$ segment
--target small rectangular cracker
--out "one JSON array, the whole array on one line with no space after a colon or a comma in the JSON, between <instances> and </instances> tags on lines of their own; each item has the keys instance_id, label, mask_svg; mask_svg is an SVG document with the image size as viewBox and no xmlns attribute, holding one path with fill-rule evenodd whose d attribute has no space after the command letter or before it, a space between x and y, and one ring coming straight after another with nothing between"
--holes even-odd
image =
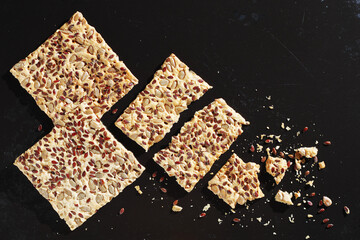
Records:
<instances>
[{"instance_id":1,"label":"small rectangular cracker","mask_svg":"<svg viewBox=\"0 0 360 240\"><path fill-rule=\"evenodd\" d=\"M147 151L152 145L162 140L172 127L179 119L180 113L187 109L188 105L197 100L212 87L203 80L191 70L172 53L165 61L162 66L155 74L152 80L123 113L116 122L115 125L125 133L130 138L136 142Z\"/></svg>"},{"instance_id":2,"label":"small rectangular cracker","mask_svg":"<svg viewBox=\"0 0 360 240\"><path fill-rule=\"evenodd\" d=\"M99 118L130 90L138 81L124 64L107 44L94 27L90 26L80 12L76 12L67 23L66 23L52 35L40 46L33 52L24 59L14 65L10 71L18 80L23 88L32 95L39 107L52 119L58 114L69 112L84 101L92 108L94 112Z\"/></svg>"},{"instance_id":3,"label":"small rectangular cracker","mask_svg":"<svg viewBox=\"0 0 360 240\"><path fill-rule=\"evenodd\" d=\"M51 132L24 153L17 158L14 164L19 168L44 198L48 200L54 209L72 230L80 226L99 209L120 193L123 189L134 181L143 173L144 167L138 163L132 152L125 149L110 133L86 104L81 104L72 113L68 113L63 120L65 126L55 125Z\"/></svg>"},{"instance_id":4,"label":"small rectangular cracker","mask_svg":"<svg viewBox=\"0 0 360 240\"><path fill-rule=\"evenodd\" d=\"M249 201L264 197L264 195L260 187L260 183L257 175L260 171L260 165L250 162L245 163L243 160L234 153L227 162L219 171L208 183L208 189L233 208L238 204L242 205Z\"/></svg>"},{"instance_id":5,"label":"small rectangular cracker","mask_svg":"<svg viewBox=\"0 0 360 240\"><path fill-rule=\"evenodd\" d=\"M154 159L159 165L165 169L169 176L175 176L177 181L186 191L190 192L201 178L203 178L210 169L215 161L220 157L220 155L227 151L231 145L242 132L242 124L250 124L242 116L226 104L223 99L216 99L215 101L196 113L193 119L185 124L181 129L179 134L173 137L171 142L168 147L155 154Z\"/></svg>"}]
</instances>

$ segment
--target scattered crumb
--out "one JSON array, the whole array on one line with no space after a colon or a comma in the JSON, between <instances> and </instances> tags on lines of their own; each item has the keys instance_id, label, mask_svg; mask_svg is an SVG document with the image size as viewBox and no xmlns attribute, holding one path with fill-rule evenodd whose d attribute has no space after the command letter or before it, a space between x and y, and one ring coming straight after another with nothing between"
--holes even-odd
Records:
<instances>
[{"instance_id":1,"label":"scattered crumb","mask_svg":"<svg viewBox=\"0 0 360 240\"><path fill-rule=\"evenodd\" d=\"M280 128L285 129L285 125L282 121L281 126L282 127Z\"/></svg>"},{"instance_id":2,"label":"scattered crumb","mask_svg":"<svg viewBox=\"0 0 360 240\"><path fill-rule=\"evenodd\" d=\"M292 214L288 217L289 221L289 222L294 224L295 222L295 220L293 214Z\"/></svg>"},{"instance_id":3,"label":"scattered crumb","mask_svg":"<svg viewBox=\"0 0 360 240\"><path fill-rule=\"evenodd\" d=\"M312 218L314 216L311 214L307 214L307 218Z\"/></svg>"},{"instance_id":4,"label":"scattered crumb","mask_svg":"<svg viewBox=\"0 0 360 240\"><path fill-rule=\"evenodd\" d=\"M318 163L319 167L319 170L323 169L327 166L326 165L324 161L322 161Z\"/></svg>"},{"instance_id":5,"label":"scattered crumb","mask_svg":"<svg viewBox=\"0 0 360 240\"><path fill-rule=\"evenodd\" d=\"M289 193L286 191L279 190L275 196L275 200L278 202L283 203L289 205L293 205L293 201L292 203L291 199L293 195L292 193Z\"/></svg>"},{"instance_id":6,"label":"scattered crumb","mask_svg":"<svg viewBox=\"0 0 360 240\"><path fill-rule=\"evenodd\" d=\"M261 223L262 219L263 218L260 217L256 218L259 223Z\"/></svg>"},{"instance_id":7,"label":"scattered crumb","mask_svg":"<svg viewBox=\"0 0 360 240\"><path fill-rule=\"evenodd\" d=\"M178 212L182 211L183 208L182 207L177 205L173 205L172 207L172 211L174 212Z\"/></svg>"},{"instance_id":8,"label":"scattered crumb","mask_svg":"<svg viewBox=\"0 0 360 240\"><path fill-rule=\"evenodd\" d=\"M284 128L288 131L292 130L291 129L289 126L287 126Z\"/></svg>"},{"instance_id":9,"label":"scattered crumb","mask_svg":"<svg viewBox=\"0 0 360 240\"><path fill-rule=\"evenodd\" d=\"M312 187L313 187L314 181L315 180L311 180L307 182L306 181L306 185L308 185Z\"/></svg>"},{"instance_id":10,"label":"scattered crumb","mask_svg":"<svg viewBox=\"0 0 360 240\"><path fill-rule=\"evenodd\" d=\"M296 192L294 192L294 195L295 199L299 198L301 195L300 190Z\"/></svg>"},{"instance_id":11,"label":"scattered crumb","mask_svg":"<svg viewBox=\"0 0 360 240\"><path fill-rule=\"evenodd\" d=\"M306 239L310 239L310 236L308 235L304 238Z\"/></svg>"},{"instance_id":12,"label":"scattered crumb","mask_svg":"<svg viewBox=\"0 0 360 240\"><path fill-rule=\"evenodd\" d=\"M209 210L210 206L210 204L208 204L203 207L203 212L205 212Z\"/></svg>"},{"instance_id":13,"label":"scattered crumb","mask_svg":"<svg viewBox=\"0 0 360 240\"><path fill-rule=\"evenodd\" d=\"M224 221L222 219L218 218L218 220L217 220L219 225Z\"/></svg>"},{"instance_id":14,"label":"scattered crumb","mask_svg":"<svg viewBox=\"0 0 360 240\"><path fill-rule=\"evenodd\" d=\"M263 146L257 143L256 146L258 147L256 148L257 152L261 152L263 150Z\"/></svg>"},{"instance_id":15,"label":"scattered crumb","mask_svg":"<svg viewBox=\"0 0 360 240\"><path fill-rule=\"evenodd\" d=\"M275 106L271 105L270 104L269 109L273 110L275 108L273 107Z\"/></svg>"},{"instance_id":16,"label":"scattered crumb","mask_svg":"<svg viewBox=\"0 0 360 240\"><path fill-rule=\"evenodd\" d=\"M268 226L270 224L270 220L268 221L267 222L262 225L264 226Z\"/></svg>"},{"instance_id":17,"label":"scattered crumb","mask_svg":"<svg viewBox=\"0 0 360 240\"><path fill-rule=\"evenodd\" d=\"M271 95L267 96L266 97L267 100L271 100Z\"/></svg>"},{"instance_id":18,"label":"scattered crumb","mask_svg":"<svg viewBox=\"0 0 360 240\"><path fill-rule=\"evenodd\" d=\"M135 188L136 190L140 195L144 193L142 192L139 185L136 185Z\"/></svg>"},{"instance_id":19,"label":"scattered crumb","mask_svg":"<svg viewBox=\"0 0 360 240\"><path fill-rule=\"evenodd\" d=\"M316 147L300 147L302 148L295 149L295 158L297 159L301 159L303 157L308 158L312 158L316 156L317 156L318 150Z\"/></svg>"}]
</instances>

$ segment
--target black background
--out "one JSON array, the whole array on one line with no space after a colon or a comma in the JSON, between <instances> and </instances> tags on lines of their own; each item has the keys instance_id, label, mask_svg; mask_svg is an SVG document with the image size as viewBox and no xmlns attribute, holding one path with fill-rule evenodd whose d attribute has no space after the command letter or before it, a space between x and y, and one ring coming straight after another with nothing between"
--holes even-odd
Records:
<instances>
[{"instance_id":1,"label":"black background","mask_svg":"<svg viewBox=\"0 0 360 240\"><path fill-rule=\"evenodd\" d=\"M284 1L100 1L4 1L0 3L1 16L0 95L0 239L304 239L307 234L313 239L360 239L359 129L360 31L360 1L320 0ZM147 169L139 179L72 233L48 203L12 163L18 156L51 130L52 122L37 106L32 98L9 72L12 66L37 48L42 42L72 16L77 10L82 12L90 24L94 26L139 80L139 84L113 107L120 109L116 114L106 113L102 120L118 140L131 150ZM313 146L315 141L319 141L319 159L326 161L327 169L320 171L307 165L315 179L316 188L308 188L296 182L293 170L289 171L279 186L273 186L273 180L265 173L263 163L260 177L266 198L251 202L249 208L238 206L233 214L230 208L205 188L212 175L208 174L191 193L186 193L170 178L159 184L159 178L165 175L164 171L152 161L153 154L168 145L170 139L195 112L219 96L252 123L210 171L216 173L234 151L246 161L260 162L260 158L264 153L248 153L249 145L262 141L255 137L263 133L282 135L281 151L300 146ZM114 126L115 120L150 80L167 56L173 52L214 88L190 106L167 136L147 153ZM317 207L290 207L274 202L273 197L278 189L291 191L301 189L303 195L316 191L316 196L310 199L316 204L322 195L329 195L335 203L321 215L316 214ZM170 209L175 198L184 209L181 213L173 214ZM327 231L320 220L329 217L335 226ZM197 218L206 203L212 205L205 218ZM351 208L351 215L345 216L342 209L345 204ZM310 130L296 138L296 132L302 130L307 125ZM144 193L141 197L134 189L134 185L140 185ZM283 121L292 131L285 131L279 127ZM333 145L325 147L320 143L330 139ZM307 221L306 214L313 214L315 222ZM155 170L159 173L155 180L148 179ZM232 224L233 217L241 218L240 224ZM289 222L290 213L295 216L295 225ZM159 189L162 185L169 190L165 195ZM119 217L118 212L123 206L126 212ZM37 127L41 122L44 131L38 132ZM257 222L256 217L262 217L262 223ZM267 109L269 105L274 105L274 110ZM269 220L270 226L261 225ZM219 225L217 218L224 220ZM271 101L265 98L271 94Z\"/></svg>"}]
</instances>

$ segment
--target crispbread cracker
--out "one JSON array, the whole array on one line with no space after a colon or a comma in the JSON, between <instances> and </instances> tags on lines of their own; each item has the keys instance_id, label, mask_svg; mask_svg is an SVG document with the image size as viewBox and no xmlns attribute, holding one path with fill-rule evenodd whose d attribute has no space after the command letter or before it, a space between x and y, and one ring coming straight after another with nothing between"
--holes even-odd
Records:
<instances>
[{"instance_id":1,"label":"crispbread cracker","mask_svg":"<svg viewBox=\"0 0 360 240\"><path fill-rule=\"evenodd\" d=\"M266 170L269 174L273 176L276 183L277 184L279 184L285 175L287 168L288 170L288 165L286 160L282 158L278 157L276 157L268 156L267 160L266 161Z\"/></svg>"},{"instance_id":2,"label":"crispbread cracker","mask_svg":"<svg viewBox=\"0 0 360 240\"><path fill-rule=\"evenodd\" d=\"M240 114L235 112L232 108L228 106L224 100L217 98L214 102L197 112L192 120L184 124L178 135L173 137L171 142L168 147L155 154L154 159L159 165L165 169L169 176L175 176L177 181L186 191L190 192L199 180L204 177L214 163L223 153L227 151L230 146L242 132L241 128L242 124L249 124Z\"/></svg>"},{"instance_id":3,"label":"crispbread cracker","mask_svg":"<svg viewBox=\"0 0 360 240\"><path fill-rule=\"evenodd\" d=\"M260 183L257 175L260 171L260 165L251 162L246 163L234 153L227 162L212 179L208 182L208 189L218 196L219 198L223 200L233 208L238 204L242 205L249 201L264 197L264 195L260 188Z\"/></svg>"},{"instance_id":4,"label":"crispbread cracker","mask_svg":"<svg viewBox=\"0 0 360 240\"><path fill-rule=\"evenodd\" d=\"M154 144L162 140L172 127L174 123L178 122L181 112L183 112L190 103L197 100L212 87L208 84L192 71L172 53L165 61L162 66L154 75L152 80L123 113L116 122L115 125L125 133L129 137L143 147L146 151Z\"/></svg>"},{"instance_id":5,"label":"crispbread cracker","mask_svg":"<svg viewBox=\"0 0 360 240\"><path fill-rule=\"evenodd\" d=\"M96 115L100 118L107 111L133 87L138 81L126 67L123 62L119 61L118 57L106 43L94 27L90 26L80 12L76 12L67 23L66 23L43 43L40 47L18 63L11 69L11 73L18 79L21 84L33 97L39 106L50 118L54 119L56 114L65 114L73 109L82 102L86 102L93 110Z\"/></svg>"},{"instance_id":6,"label":"crispbread cracker","mask_svg":"<svg viewBox=\"0 0 360 240\"><path fill-rule=\"evenodd\" d=\"M67 225L73 230L82 224L99 209L120 193L123 189L134 181L144 171L144 167L140 165L132 153L124 148L111 134L87 105L83 102L72 112L62 119L65 126L55 125L51 132L15 160L14 164L21 170L43 197L47 199L62 219L66 221Z\"/></svg>"}]
</instances>

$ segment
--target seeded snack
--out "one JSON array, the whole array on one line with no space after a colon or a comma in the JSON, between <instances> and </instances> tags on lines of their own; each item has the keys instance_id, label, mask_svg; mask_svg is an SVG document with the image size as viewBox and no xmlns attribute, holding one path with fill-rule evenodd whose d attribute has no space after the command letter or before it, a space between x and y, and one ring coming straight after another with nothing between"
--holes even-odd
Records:
<instances>
[{"instance_id":1,"label":"seeded snack","mask_svg":"<svg viewBox=\"0 0 360 240\"><path fill-rule=\"evenodd\" d=\"M67 23L66 23L43 43L40 47L18 63L11 69L11 73L18 79L22 87L32 95L38 105L49 117L53 119L60 114L65 114L73 109L82 102L86 102L93 110L99 119L115 103L125 95L138 81L126 67L124 63L119 61L118 57L106 43L94 27L90 26L80 12L76 12Z\"/></svg>"},{"instance_id":2,"label":"seeded snack","mask_svg":"<svg viewBox=\"0 0 360 240\"><path fill-rule=\"evenodd\" d=\"M291 199L293 195L292 193L289 193L286 191L279 190L275 196L275 200L278 202L283 203L289 205L293 205L293 203Z\"/></svg>"},{"instance_id":3,"label":"seeded snack","mask_svg":"<svg viewBox=\"0 0 360 240\"><path fill-rule=\"evenodd\" d=\"M279 184L285 175L285 173L288 167L287 162L285 159L278 157L276 157L268 156L266 163L266 170L269 174L273 176L276 183L277 184Z\"/></svg>"},{"instance_id":4,"label":"seeded snack","mask_svg":"<svg viewBox=\"0 0 360 240\"><path fill-rule=\"evenodd\" d=\"M235 154L233 154L228 161L219 171L208 183L208 189L218 196L219 198L223 200L233 208L238 204L242 205L249 201L264 197L264 195L260 188L260 183L257 175L260 171L260 165L250 162L246 163L240 158Z\"/></svg>"},{"instance_id":5,"label":"seeded snack","mask_svg":"<svg viewBox=\"0 0 360 240\"><path fill-rule=\"evenodd\" d=\"M318 150L316 147L301 147L303 148L295 149L295 158L297 159L301 159L303 157L308 158L312 158L316 156L317 156Z\"/></svg>"},{"instance_id":6,"label":"seeded snack","mask_svg":"<svg viewBox=\"0 0 360 240\"><path fill-rule=\"evenodd\" d=\"M64 122L65 126L55 125L51 132L15 160L14 164L21 170L43 197L47 199L60 217L65 220L72 231L82 224L98 210L121 192L124 188L132 183L144 171L144 167L140 165L132 153L124 148L111 134L104 126L99 119L86 104L81 104L72 113L68 113Z\"/></svg>"},{"instance_id":7,"label":"seeded snack","mask_svg":"<svg viewBox=\"0 0 360 240\"><path fill-rule=\"evenodd\" d=\"M155 154L154 159L159 165L165 169L169 176L175 176L179 185L189 192L193 189L196 184L210 169L214 162L218 159L220 155L227 151L230 146L242 132L242 124L249 124L240 114L227 105L223 99L217 99L201 110L196 112L194 118L183 126L177 136L172 137L172 140L168 147Z\"/></svg>"},{"instance_id":8,"label":"seeded snack","mask_svg":"<svg viewBox=\"0 0 360 240\"><path fill-rule=\"evenodd\" d=\"M154 144L162 140L172 127L174 123L178 122L181 112L187 109L188 105L197 100L212 87L209 85L191 70L172 53L165 61L162 66L155 74L153 79L122 114L116 122L115 125L125 133L129 137L143 147L146 151Z\"/></svg>"}]
</instances>

